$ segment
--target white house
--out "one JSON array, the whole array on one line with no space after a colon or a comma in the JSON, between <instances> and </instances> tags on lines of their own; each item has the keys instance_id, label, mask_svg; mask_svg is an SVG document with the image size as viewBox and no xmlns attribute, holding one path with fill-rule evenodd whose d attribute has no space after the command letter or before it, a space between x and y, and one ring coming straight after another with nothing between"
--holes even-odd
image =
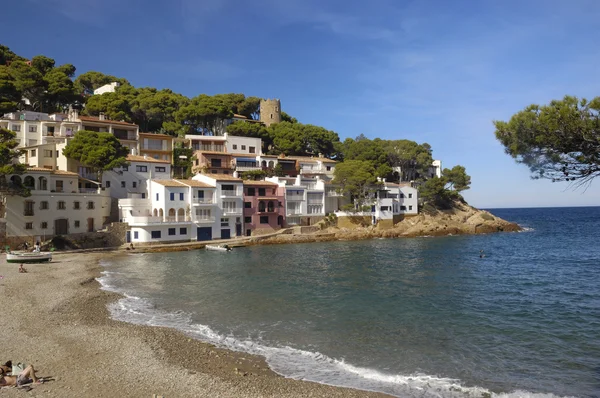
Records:
<instances>
[{"instance_id":1,"label":"white house","mask_svg":"<svg viewBox=\"0 0 600 398\"><path fill-rule=\"evenodd\" d=\"M325 183L319 176L315 177L310 177L299 175L295 177L271 177L264 180L274 182L286 188L286 195L285 199L286 207L286 221L287 225L310 225L322 219L326 215L325 196ZM330 202L332 208L336 207Z\"/></svg>"},{"instance_id":2,"label":"white house","mask_svg":"<svg viewBox=\"0 0 600 398\"><path fill-rule=\"evenodd\" d=\"M152 179L167 180L171 178L171 165L168 161L155 159L148 156L128 155L126 159L129 163L129 165L117 170L108 171L103 173L102 182L105 187L110 188L112 197L120 199L130 197L130 194L139 194L144 198L148 191L148 186L147 182ZM84 168L80 168L80 175L85 176L90 172Z\"/></svg>"},{"instance_id":3,"label":"white house","mask_svg":"<svg viewBox=\"0 0 600 398\"><path fill-rule=\"evenodd\" d=\"M246 155L254 157L262 155L262 141L260 138L248 137L230 136L232 135L225 134L224 136L226 140L225 143L226 152L238 155Z\"/></svg>"},{"instance_id":4,"label":"white house","mask_svg":"<svg viewBox=\"0 0 600 398\"><path fill-rule=\"evenodd\" d=\"M121 220L128 223L131 228L126 237L127 242L139 243L200 240L210 240L218 234L221 228L215 217L217 213L215 195L216 188L208 184L194 180L165 179L161 180L156 179L149 181L147 196L140 193L130 194L128 198L119 199L119 207Z\"/></svg>"},{"instance_id":5,"label":"white house","mask_svg":"<svg viewBox=\"0 0 600 398\"><path fill-rule=\"evenodd\" d=\"M59 235L88 232L92 232L102 229L110 213L110 190L97 187L89 188L84 188L84 182L76 173L59 170L52 170L34 167L29 169L22 175L7 176L9 183L22 184L30 189L31 193L30 197L6 196L6 206L7 236L31 237L37 240Z\"/></svg>"},{"instance_id":6,"label":"white house","mask_svg":"<svg viewBox=\"0 0 600 398\"><path fill-rule=\"evenodd\" d=\"M76 131L81 130L81 123L76 120L69 120L65 114L50 114L38 112L23 111L4 114L0 119L0 128L4 128L12 131L16 133L16 138L19 143L19 147L26 147L55 142L61 142L74 135Z\"/></svg>"},{"instance_id":7,"label":"white house","mask_svg":"<svg viewBox=\"0 0 600 398\"><path fill-rule=\"evenodd\" d=\"M434 177L441 178L442 174L442 164L441 160L434 160L431 165L429 169L429 176L430 178Z\"/></svg>"},{"instance_id":8,"label":"white house","mask_svg":"<svg viewBox=\"0 0 600 398\"><path fill-rule=\"evenodd\" d=\"M243 180L230 175L214 174L209 175L197 174L191 179L216 187L216 196L215 217L219 222L220 230L217 236L213 234L212 238L226 239L236 236L243 236L243 225L242 221L243 209Z\"/></svg>"},{"instance_id":9,"label":"white house","mask_svg":"<svg viewBox=\"0 0 600 398\"><path fill-rule=\"evenodd\" d=\"M100 95L106 93L113 93L117 90L115 89L120 86L120 83L116 82L112 82L112 83L107 84L97 88L93 92L94 95Z\"/></svg>"}]
</instances>

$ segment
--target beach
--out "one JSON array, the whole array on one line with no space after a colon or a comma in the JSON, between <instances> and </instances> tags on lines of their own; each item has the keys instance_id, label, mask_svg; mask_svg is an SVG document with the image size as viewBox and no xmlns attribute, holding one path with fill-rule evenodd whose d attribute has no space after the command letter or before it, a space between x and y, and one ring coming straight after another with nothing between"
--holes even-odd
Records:
<instances>
[{"instance_id":1,"label":"beach","mask_svg":"<svg viewBox=\"0 0 600 398\"><path fill-rule=\"evenodd\" d=\"M96 278L100 276L102 269L99 260L120 254L113 252L99 253L55 253L52 263L25 265L29 273L18 273L18 264L7 264L3 255L0 264L0 298L3 306L0 363L9 360L35 365L38 376L51 379L47 383L32 385L28 397L151 397L155 395L166 397L385 397L389 395L324 385L310 382L287 379L271 371L262 358L218 348L191 338L173 329L135 325L112 320L106 306L118 300L121 295L101 290ZM22 397L24 393L18 389L5 387L0 390L3 397Z\"/></svg>"}]
</instances>

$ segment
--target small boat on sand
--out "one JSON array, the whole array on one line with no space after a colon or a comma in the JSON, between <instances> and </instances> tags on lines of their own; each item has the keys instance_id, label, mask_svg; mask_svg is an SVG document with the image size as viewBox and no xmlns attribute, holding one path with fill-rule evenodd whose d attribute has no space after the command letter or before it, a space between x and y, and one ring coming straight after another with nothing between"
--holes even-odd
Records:
<instances>
[{"instance_id":1,"label":"small boat on sand","mask_svg":"<svg viewBox=\"0 0 600 398\"><path fill-rule=\"evenodd\" d=\"M48 262L52 260L52 252L41 252L36 251L32 252L10 252L6 254L6 259L7 263L33 263Z\"/></svg>"},{"instance_id":2,"label":"small boat on sand","mask_svg":"<svg viewBox=\"0 0 600 398\"><path fill-rule=\"evenodd\" d=\"M232 251L232 248L227 245L207 245L205 246L206 250L217 251L227 252Z\"/></svg>"}]
</instances>

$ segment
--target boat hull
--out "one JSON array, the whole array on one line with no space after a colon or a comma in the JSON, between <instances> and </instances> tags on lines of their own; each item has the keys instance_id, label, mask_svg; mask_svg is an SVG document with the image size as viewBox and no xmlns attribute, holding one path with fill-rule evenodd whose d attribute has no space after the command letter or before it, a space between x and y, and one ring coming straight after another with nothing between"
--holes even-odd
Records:
<instances>
[{"instance_id":1,"label":"boat hull","mask_svg":"<svg viewBox=\"0 0 600 398\"><path fill-rule=\"evenodd\" d=\"M206 245L206 250L216 251L220 251L225 252L231 251L231 248L227 248L222 246L212 245Z\"/></svg>"},{"instance_id":2,"label":"boat hull","mask_svg":"<svg viewBox=\"0 0 600 398\"><path fill-rule=\"evenodd\" d=\"M52 260L52 253L48 252L40 252L38 253L7 253L6 261L9 263L37 263L48 262Z\"/></svg>"}]
</instances>

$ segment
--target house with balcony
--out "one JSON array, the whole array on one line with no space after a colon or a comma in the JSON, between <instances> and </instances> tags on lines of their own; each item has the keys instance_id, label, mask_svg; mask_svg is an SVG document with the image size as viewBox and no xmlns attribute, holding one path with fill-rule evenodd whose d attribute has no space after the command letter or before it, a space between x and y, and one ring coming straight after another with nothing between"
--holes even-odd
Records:
<instances>
[{"instance_id":1,"label":"house with balcony","mask_svg":"<svg viewBox=\"0 0 600 398\"><path fill-rule=\"evenodd\" d=\"M173 136L163 134L143 133L139 133L139 140L137 153L141 156L147 156L154 159L166 161L172 164L173 146Z\"/></svg>"},{"instance_id":2,"label":"house with balcony","mask_svg":"<svg viewBox=\"0 0 600 398\"><path fill-rule=\"evenodd\" d=\"M102 112L98 117L92 116L79 116L76 110L72 110L69 116L69 120L79 120L81 123L81 130L100 132L107 132L113 135L118 139L122 146L127 147L130 152L138 149L138 141L139 127L132 123L122 121L108 120Z\"/></svg>"},{"instance_id":3,"label":"house with balcony","mask_svg":"<svg viewBox=\"0 0 600 398\"><path fill-rule=\"evenodd\" d=\"M197 174L192 179L209 185L216 188L216 195L215 218L219 223L220 229L217 234L212 234L212 239L228 239L232 237L238 237L244 235L243 226L243 180L230 175L218 174Z\"/></svg>"},{"instance_id":4,"label":"house with balcony","mask_svg":"<svg viewBox=\"0 0 600 398\"><path fill-rule=\"evenodd\" d=\"M324 218L325 214L325 182L319 177L305 177L298 175L295 177L273 177L267 178L264 180L276 183L285 188L286 221L287 225L312 225Z\"/></svg>"},{"instance_id":5,"label":"house with balcony","mask_svg":"<svg viewBox=\"0 0 600 398\"><path fill-rule=\"evenodd\" d=\"M7 237L25 239L29 241L42 241L57 235L64 235L88 232L94 232L103 228L110 214L110 190L97 186L85 188L85 183L76 173L60 170L53 170L36 167L30 167L21 175L7 175L8 185L23 186L29 189L32 195L28 197L6 195L5 214L2 216L6 219L7 231Z\"/></svg>"},{"instance_id":6,"label":"house with balcony","mask_svg":"<svg viewBox=\"0 0 600 398\"><path fill-rule=\"evenodd\" d=\"M285 158L297 161L296 167L301 175L306 176L318 176L326 180L332 180L334 176L335 165L337 161L325 158L320 155L318 157L296 156L290 156Z\"/></svg>"},{"instance_id":7,"label":"house with balcony","mask_svg":"<svg viewBox=\"0 0 600 398\"><path fill-rule=\"evenodd\" d=\"M24 111L4 114L0 119L0 128L4 128L15 132L19 147L27 147L50 143L63 142L68 138L73 136L75 132L81 129L81 124L77 121L68 120L67 115L63 114L50 114L38 112Z\"/></svg>"},{"instance_id":8,"label":"house with balcony","mask_svg":"<svg viewBox=\"0 0 600 398\"><path fill-rule=\"evenodd\" d=\"M187 146L194 150L194 154L195 160L191 170L195 173L218 174L223 174L232 175L234 171L235 166L232 155L227 152L226 145L227 136L185 135Z\"/></svg>"},{"instance_id":9,"label":"house with balcony","mask_svg":"<svg viewBox=\"0 0 600 398\"><path fill-rule=\"evenodd\" d=\"M195 240L211 240L214 233L220 232L220 224L216 222L216 212L215 187L198 181L173 179L159 180L149 180L147 196L137 193L130 194L127 198L119 199L118 205L122 222L128 223L130 229L127 233L126 241L135 243L180 242Z\"/></svg>"},{"instance_id":10,"label":"house with balcony","mask_svg":"<svg viewBox=\"0 0 600 398\"><path fill-rule=\"evenodd\" d=\"M119 199L130 197L131 194L139 194L145 197L148 191L148 181L153 179L162 180L167 180L171 178L171 162L164 160L158 160L146 155L141 156L129 154L126 159L129 164L121 168L103 172L102 177L102 183L105 187L110 188L112 197ZM87 168L80 166L78 171L81 177L92 179L96 179L93 173Z\"/></svg>"},{"instance_id":11,"label":"house with balcony","mask_svg":"<svg viewBox=\"0 0 600 398\"><path fill-rule=\"evenodd\" d=\"M247 180L243 182L244 196L244 210L243 208L245 236L260 235L273 232L285 226L285 188L276 183L267 181L251 181Z\"/></svg>"}]
</instances>

